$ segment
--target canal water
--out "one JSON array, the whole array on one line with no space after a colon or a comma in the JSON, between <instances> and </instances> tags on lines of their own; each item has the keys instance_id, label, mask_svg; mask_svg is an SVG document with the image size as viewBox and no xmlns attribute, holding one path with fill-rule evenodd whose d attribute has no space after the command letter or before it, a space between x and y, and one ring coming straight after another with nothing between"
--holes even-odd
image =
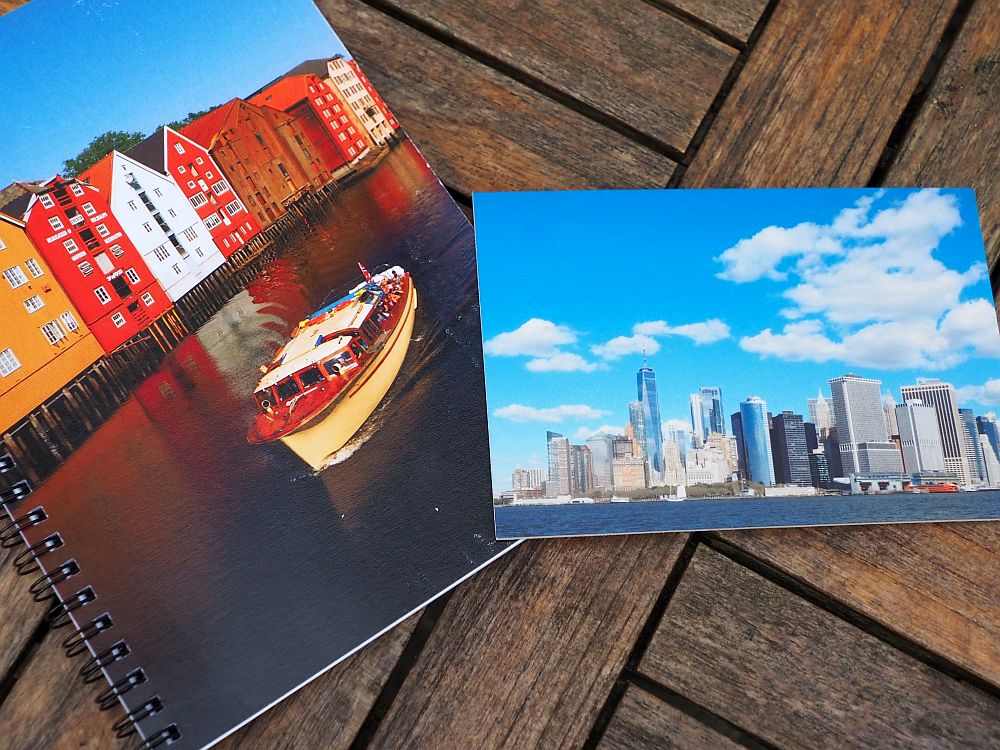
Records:
<instances>
[{"instance_id":1,"label":"canal water","mask_svg":"<svg viewBox=\"0 0 1000 750\"><path fill-rule=\"evenodd\" d=\"M691 531L770 527L887 523L922 521L992 520L1000 518L1000 491L987 491L932 494L896 494L888 495L737 499L731 498L676 501L639 501L627 503L603 503L543 506L539 505L499 506L495 508L497 537L504 538L545 537L679 531Z\"/></svg>"},{"instance_id":2,"label":"canal water","mask_svg":"<svg viewBox=\"0 0 1000 750\"><path fill-rule=\"evenodd\" d=\"M83 571L63 588L64 595L89 582L99 598L83 610L89 618L108 611L116 624L97 644L99 648L124 637L135 654L109 671L117 677L138 665L146 670L150 683L128 694L130 705L158 693L166 709L143 724L147 732L176 720L183 735L182 747L199 747L274 700L507 548L494 537L472 229L415 149L404 140L370 173L347 185L327 216L272 262L202 328L181 343L123 406L24 503L45 505L51 519L33 531L34 538L58 529L67 545L45 558L47 567L73 556ZM371 420L328 468L315 474L282 444L250 445L245 436L255 410L251 395L260 373L297 322L320 305L330 289L361 280L358 261L369 268L396 263L410 271L419 294L418 316L407 358L394 387Z\"/></svg>"}]
</instances>

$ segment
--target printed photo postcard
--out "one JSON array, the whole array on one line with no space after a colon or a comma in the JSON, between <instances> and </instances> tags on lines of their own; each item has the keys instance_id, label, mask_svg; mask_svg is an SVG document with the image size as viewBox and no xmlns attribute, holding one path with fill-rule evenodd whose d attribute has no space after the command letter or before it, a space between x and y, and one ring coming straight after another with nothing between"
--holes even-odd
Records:
<instances>
[{"instance_id":1,"label":"printed photo postcard","mask_svg":"<svg viewBox=\"0 0 1000 750\"><path fill-rule=\"evenodd\" d=\"M1000 337L974 195L969 189L760 189L478 194L474 197L496 529L498 539L734 528L1000 519Z\"/></svg>"},{"instance_id":2,"label":"printed photo postcard","mask_svg":"<svg viewBox=\"0 0 1000 750\"><path fill-rule=\"evenodd\" d=\"M0 18L0 59L9 93L0 151L0 487L9 516L3 540L27 542L15 562L55 608L53 626L65 626L85 680L105 682L98 702L121 711L115 728L152 746L205 747L217 741L511 548L494 536L473 230L355 60L310 0L151 0L110 4L97 0L37 0Z\"/></svg>"}]
</instances>

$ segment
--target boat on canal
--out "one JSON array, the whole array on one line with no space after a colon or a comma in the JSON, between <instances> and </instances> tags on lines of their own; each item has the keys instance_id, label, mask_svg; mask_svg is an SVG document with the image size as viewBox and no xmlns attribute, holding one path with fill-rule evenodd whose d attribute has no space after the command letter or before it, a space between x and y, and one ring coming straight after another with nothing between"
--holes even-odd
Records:
<instances>
[{"instance_id":1,"label":"boat on canal","mask_svg":"<svg viewBox=\"0 0 1000 750\"><path fill-rule=\"evenodd\" d=\"M253 391L258 411L248 430L248 441L257 444L280 440L317 471L354 436L382 401L401 369L411 339L418 296L410 274L397 265L372 275L359 263L364 281L336 300L321 307L299 323L270 363L261 368L263 375Z\"/></svg>"}]
</instances>

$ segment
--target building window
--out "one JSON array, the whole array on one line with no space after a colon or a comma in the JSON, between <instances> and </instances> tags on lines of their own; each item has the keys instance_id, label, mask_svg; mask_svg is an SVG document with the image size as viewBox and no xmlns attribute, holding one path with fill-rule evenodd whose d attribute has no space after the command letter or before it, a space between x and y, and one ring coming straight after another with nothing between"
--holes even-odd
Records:
<instances>
[{"instance_id":1,"label":"building window","mask_svg":"<svg viewBox=\"0 0 1000 750\"><path fill-rule=\"evenodd\" d=\"M196 247L195 250L196 255L200 258L204 257L204 253L200 247Z\"/></svg>"},{"instance_id":2,"label":"building window","mask_svg":"<svg viewBox=\"0 0 1000 750\"><path fill-rule=\"evenodd\" d=\"M0 376L6 377L22 366L10 347L0 351Z\"/></svg>"},{"instance_id":3,"label":"building window","mask_svg":"<svg viewBox=\"0 0 1000 750\"><path fill-rule=\"evenodd\" d=\"M341 108L338 103L333 105L334 112L339 113L341 112Z\"/></svg>"},{"instance_id":4,"label":"building window","mask_svg":"<svg viewBox=\"0 0 1000 750\"><path fill-rule=\"evenodd\" d=\"M154 302L154 298L148 291L142 294L141 298L145 306L149 307L153 306Z\"/></svg>"},{"instance_id":5,"label":"building window","mask_svg":"<svg viewBox=\"0 0 1000 750\"><path fill-rule=\"evenodd\" d=\"M123 256L124 251L120 245L116 244L109 247L110 251L112 255L119 258Z\"/></svg>"},{"instance_id":6,"label":"building window","mask_svg":"<svg viewBox=\"0 0 1000 750\"><path fill-rule=\"evenodd\" d=\"M199 192L191 196L190 201L193 207L196 208L200 207L206 204L208 200L204 194Z\"/></svg>"},{"instance_id":7,"label":"building window","mask_svg":"<svg viewBox=\"0 0 1000 750\"><path fill-rule=\"evenodd\" d=\"M53 320L43 325L40 330L50 344L55 344L67 336L61 327L58 322Z\"/></svg>"},{"instance_id":8,"label":"building window","mask_svg":"<svg viewBox=\"0 0 1000 750\"><path fill-rule=\"evenodd\" d=\"M111 300L111 296L103 286L99 286L94 290L95 294L99 301L103 304L108 304Z\"/></svg>"},{"instance_id":9,"label":"building window","mask_svg":"<svg viewBox=\"0 0 1000 750\"><path fill-rule=\"evenodd\" d=\"M322 106L323 102L323 98L321 97L316 97L314 100L316 105L321 106Z\"/></svg>"},{"instance_id":10,"label":"building window","mask_svg":"<svg viewBox=\"0 0 1000 750\"><path fill-rule=\"evenodd\" d=\"M50 217L48 220L52 229L57 231L63 229L64 225L60 217Z\"/></svg>"},{"instance_id":11,"label":"building window","mask_svg":"<svg viewBox=\"0 0 1000 750\"><path fill-rule=\"evenodd\" d=\"M353 126L349 126L348 128L348 132L350 135L354 135L356 132L355 128Z\"/></svg>"},{"instance_id":12,"label":"building window","mask_svg":"<svg viewBox=\"0 0 1000 750\"><path fill-rule=\"evenodd\" d=\"M187 182L187 188L192 189L196 188L196 183L192 180Z\"/></svg>"},{"instance_id":13,"label":"building window","mask_svg":"<svg viewBox=\"0 0 1000 750\"><path fill-rule=\"evenodd\" d=\"M98 224L96 227L97 233L103 238L105 238L111 234L110 230L103 224Z\"/></svg>"},{"instance_id":14,"label":"building window","mask_svg":"<svg viewBox=\"0 0 1000 750\"><path fill-rule=\"evenodd\" d=\"M95 215L97 212L92 203L88 202L82 205L82 209L86 215L91 216Z\"/></svg>"},{"instance_id":15,"label":"building window","mask_svg":"<svg viewBox=\"0 0 1000 750\"><path fill-rule=\"evenodd\" d=\"M70 332L78 331L79 325L72 313L68 311L62 313L60 316L60 320L63 326Z\"/></svg>"},{"instance_id":16,"label":"building window","mask_svg":"<svg viewBox=\"0 0 1000 750\"><path fill-rule=\"evenodd\" d=\"M67 239L63 244L68 253L73 254L79 251L79 247L74 239Z\"/></svg>"},{"instance_id":17,"label":"building window","mask_svg":"<svg viewBox=\"0 0 1000 750\"><path fill-rule=\"evenodd\" d=\"M196 163L200 165L201 165L205 162L204 161L203 157L200 156L196 158Z\"/></svg>"},{"instance_id":18,"label":"building window","mask_svg":"<svg viewBox=\"0 0 1000 750\"><path fill-rule=\"evenodd\" d=\"M4 250L7 247L5 243L1 237L0 239L0 251Z\"/></svg>"},{"instance_id":19,"label":"building window","mask_svg":"<svg viewBox=\"0 0 1000 750\"><path fill-rule=\"evenodd\" d=\"M34 295L23 301L24 306L29 313L32 313L40 309L45 306L43 299L38 295Z\"/></svg>"},{"instance_id":20,"label":"building window","mask_svg":"<svg viewBox=\"0 0 1000 750\"><path fill-rule=\"evenodd\" d=\"M160 197L162 197L162 192L160 188L155 188L154 191L155 196Z\"/></svg>"},{"instance_id":21,"label":"building window","mask_svg":"<svg viewBox=\"0 0 1000 750\"><path fill-rule=\"evenodd\" d=\"M151 224L149 223L143 223L143 225L142 225L144 229L147 233L151 233L152 231Z\"/></svg>"},{"instance_id":22,"label":"building window","mask_svg":"<svg viewBox=\"0 0 1000 750\"><path fill-rule=\"evenodd\" d=\"M230 216L234 216L239 211L243 210L243 206L237 198L225 206L226 211Z\"/></svg>"},{"instance_id":23,"label":"building window","mask_svg":"<svg viewBox=\"0 0 1000 750\"><path fill-rule=\"evenodd\" d=\"M128 201L128 205L132 211L138 210L137 209L137 204L133 201Z\"/></svg>"},{"instance_id":24,"label":"building window","mask_svg":"<svg viewBox=\"0 0 1000 750\"><path fill-rule=\"evenodd\" d=\"M33 277L37 278L43 275L43 271L37 260L33 258L29 258L25 260L26 267Z\"/></svg>"},{"instance_id":25,"label":"building window","mask_svg":"<svg viewBox=\"0 0 1000 750\"><path fill-rule=\"evenodd\" d=\"M210 230L214 228L223 222L215 212L208 217L204 221L206 227Z\"/></svg>"},{"instance_id":26,"label":"building window","mask_svg":"<svg viewBox=\"0 0 1000 750\"><path fill-rule=\"evenodd\" d=\"M94 269L90 262L86 261L83 261L77 265L84 277L91 275L93 273ZM99 299L101 294L98 294Z\"/></svg>"},{"instance_id":27,"label":"building window","mask_svg":"<svg viewBox=\"0 0 1000 750\"><path fill-rule=\"evenodd\" d=\"M16 265L3 271L3 275L13 289L18 287L28 283L28 280L19 266Z\"/></svg>"},{"instance_id":28,"label":"building window","mask_svg":"<svg viewBox=\"0 0 1000 750\"><path fill-rule=\"evenodd\" d=\"M138 284L140 280L139 276L134 268L129 268L126 272L126 276L129 281L134 284Z\"/></svg>"},{"instance_id":29,"label":"building window","mask_svg":"<svg viewBox=\"0 0 1000 750\"><path fill-rule=\"evenodd\" d=\"M325 109L322 111L322 115L326 118L330 118L332 115L330 110L329 109Z\"/></svg>"},{"instance_id":30,"label":"building window","mask_svg":"<svg viewBox=\"0 0 1000 750\"><path fill-rule=\"evenodd\" d=\"M178 165L177 170L178 172L182 174L186 173L186 167L183 165Z\"/></svg>"},{"instance_id":31,"label":"building window","mask_svg":"<svg viewBox=\"0 0 1000 750\"><path fill-rule=\"evenodd\" d=\"M211 170L206 170L205 175L206 179L213 179L214 176Z\"/></svg>"},{"instance_id":32,"label":"building window","mask_svg":"<svg viewBox=\"0 0 1000 750\"><path fill-rule=\"evenodd\" d=\"M184 146L180 143L175 143L174 146L175 149L178 154L184 154L185 152Z\"/></svg>"},{"instance_id":33,"label":"building window","mask_svg":"<svg viewBox=\"0 0 1000 750\"><path fill-rule=\"evenodd\" d=\"M349 147L348 151L350 156L355 156L356 152L355 148L352 146L353 147Z\"/></svg>"},{"instance_id":34,"label":"building window","mask_svg":"<svg viewBox=\"0 0 1000 750\"><path fill-rule=\"evenodd\" d=\"M183 236L186 240L190 242L196 240L198 236L196 229L193 227L189 227L182 232Z\"/></svg>"},{"instance_id":35,"label":"building window","mask_svg":"<svg viewBox=\"0 0 1000 750\"><path fill-rule=\"evenodd\" d=\"M212 185L212 190L216 195L220 195L230 189L226 181L221 179Z\"/></svg>"},{"instance_id":36,"label":"building window","mask_svg":"<svg viewBox=\"0 0 1000 750\"><path fill-rule=\"evenodd\" d=\"M180 264L175 264L171 267L176 275L180 275L181 273L181 269L179 265Z\"/></svg>"},{"instance_id":37,"label":"building window","mask_svg":"<svg viewBox=\"0 0 1000 750\"><path fill-rule=\"evenodd\" d=\"M168 259L170 255L170 251L165 244L159 246L154 249L154 254L157 260L164 261Z\"/></svg>"},{"instance_id":38,"label":"building window","mask_svg":"<svg viewBox=\"0 0 1000 750\"><path fill-rule=\"evenodd\" d=\"M325 96L325 100L328 101L333 101L334 98L332 94L328 93Z\"/></svg>"},{"instance_id":39,"label":"building window","mask_svg":"<svg viewBox=\"0 0 1000 750\"><path fill-rule=\"evenodd\" d=\"M39 196L39 200L43 207L48 208L54 208L54 201L50 194L44 194Z\"/></svg>"},{"instance_id":40,"label":"building window","mask_svg":"<svg viewBox=\"0 0 1000 750\"><path fill-rule=\"evenodd\" d=\"M177 214L175 210L173 208L169 208L168 211L168 215L172 218L176 218Z\"/></svg>"},{"instance_id":41,"label":"building window","mask_svg":"<svg viewBox=\"0 0 1000 750\"><path fill-rule=\"evenodd\" d=\"M125 319L123 315L119 312L115 312L111 317L112 321L117 328L122 328L125 324Z\"/></svg>"},{"instance_id":42,"label":"building window","mask_svg":"<svg viewBox=\"0 0 1000 750\"><path fill-rule=\"evenodd\" d=\"M346 124L348 121L348 119L346 115L341 115L340 120L342 124Z\"/></svg>"},{"instance_id":43,"label":"building window","mask_svg":"<svg viewBox=\"0 0 1000 750\"><path fill-rule=\"evenodd\" d=\"M347 137L345 133L341 132L338 135L339 140L343 142L347 140Z\"/></svg>"},{"instance_id":44,"label":"building window","mask_svg":"<svg viewBox=\"0 0 1000 750\"><path fill-rule=\"evenodd\" d=\"M227 250L230 246L230 242L228 238L223 238L224 245Z\"/></svg>"},{"instance_id":45,"label":"building window","mask_svg":"<svg viewBox=\"0 0 1000 750\"><path fill-rule=\"evenodd\" d=\"M75 183L69 187L75 196L83 196L84 192L83 188L78 184Z\"/></svg>"}]
</instances>

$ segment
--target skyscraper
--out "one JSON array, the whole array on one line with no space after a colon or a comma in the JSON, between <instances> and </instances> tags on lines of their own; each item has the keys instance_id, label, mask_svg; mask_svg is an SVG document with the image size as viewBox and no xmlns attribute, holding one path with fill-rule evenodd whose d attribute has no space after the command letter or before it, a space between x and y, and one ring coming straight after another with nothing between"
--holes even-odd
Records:
<instances>
[{"instance_id":1,"label":"skyscraper","mask_svg":"<svg viewBox=\"0 0 1000 750\"><path fill-rule=\"evenodd\" d=\"M736 412L731 415L731 425L733 430L733 434L737 445L738 471L741 477L745 479L749 477L748 472L742 422L742 416L741 412Z\"/></svg>"},{"instance_id":2,"label":"skyscraper","mask_svg":"<svg viewBox=\"0 0 1000 750\"><path fill-rule=\"evenodd\" d=\"M977 426L981 435L985 435L988 442L992 447L994 453L1000 461L1000 424L993 413L988 413L985 415L976 417Z\"/></svg>"},{"instance_id":3,"label":"skyscraper","mask_svg":"<svg viewBox=\"0 0 1000 750\"><path fill-rule=\"evenodd\" d=\"M980 436L976 418L972 410L967 408L960 408L959 412L966 434L966 440L967 454L970 458L969 462L972 482L986 480L986 469L984 457L980 445Z\"/></svg>"},{"instance_id":4,"label":"skyscraper","mask_svg":"<svg viewBox=\"0 0 1000 750\"><path fill-rule=\"evenodd\" d=\"M743 451L745 455L748 479L766 485L774 485L775 481L766 402L757 396L749 396L740 406L740 422L742 434Z\"/></svg>"},{"instance_id":5,"label":"skyscraper","mask_svg":"<svg viewBox=\"0 0 1000 750\"><path fill-rule=\"evenodd\" d=\"M629 424L625 434L631 438L634 444L632 451L632 457L639 458L645 458L646 454L646 439L644 413L643 406L640 401L634 401L629 403Z\"/></svg>"},{"instance_id":6,"label":"skyscraper","mask_svg":"<svg viewBox=\"0 0 1000 750\"><path fill-rule=\"evenodd\" d=\"M790 411L784 411L772 418L770 432L774 474L776 483L803 486L810 486L812 482L806 436L803 417Z\"/></svg>"},{"instance_id":7,"label":"skyscraper","mask_svg":"<svg viewBox=\"0 0 1000 750\"><path fill-rule=\"evenodd\" d=\"M880 380L866 378L853 374L847 374L829 381L832 390L833 412L839 437L839 446L844 472L858 474L897 474L902 472L902 458L895 444L889 441L888 430L883 406Z\"/></svg>"},{"instance_id":8,"label":"skyscraper","mask_svg":"<svg viewBox=\"0 0 1000 750\"><path fill-rule=\"evenodd\" d=\"M946 471L946 466L936 409L932 406L923 404L919 399L911 399L904 404L896 406L895 410L903 456L904 470L910 474L933 471Z\"/></svg>"},{"instance_id":9,"label":"skyscraper","mask_svg":"<svg viewBox=\"0 0 1000 750\"><path fill-rule=\"evenodd\" d=\"M548 481L546 485L546 494L551 497L570 494L571 487L570 482L570 450L569 441L562 434L550 431L546 432L548 459Z\"/></svg>"},{"instance_id":10,"label":"skyscraper","mask_svg":"<svg viewBox=\"0 0 1000 750\"><path fill-rule=\"evenodd\" d=\"M887 392L884 398L883 407L886 420L887 432L890 437L899 435L899 428L896 415L896 403L891 393Z\"/></svg>"},{"instance_id":11,"label":"skyscraper","mask_svg":"<svg viewBox=\"0 0 1000 750\"><path fill-rule=\"evenodd\" d=\"M816 399L808 399L809 421L816 425L820 440L828 434L835 424L829 402L824 396L820 390Z\"/></svg>"},{"instance_id":12,"label":"skyscraper","mask_svg":"<svg viewBox=\"0 0 1000 750\"><path fill-rule=\"evenodd\" d=\"M971 480L970 461L967 442L964 433L965 429L958 410L957 398L954 386L937 379L919 378L916 385L904 386L900 390L904 402L915 399L935 408L937 416L947 470L956 474L961 484L969 484Z\"/></svg>"},{"instance_id":13,"label":"skyscraper","mask_svg":"<svg viewBox=\"0 0 1000 750\"><path fill-rule=\"evenodd\" d=\"M637 399L642 404L643 434L646 460L651 470L657 474L662 474L664 467L662 448L663 441L660 408L654 371L645 364L637 373Z\"/></svg>"},{"instance_id":14,"label":"skyscraper","mask_svg":"<svg viewBox=\"0 0 1000 750\"><path fill-rule=\"evenodd\" d=\"M594 484L591 452L587 445L569 445L570 473L570 494L577 496L585 495L594 489Z\"/></svg>"},{"instance_id":15,"label":"skyscraper","mask_svg":"<svg viewBox=\"0 0 1000 750\"><path fill-rule=\"evenodd\" d=\"M704 414L701 396L700 394L690 394L690 410L693 441L694 448L699 448L703 446L706 435L703 419Z\"/></svg>"},{"instance_id":16,"label":"skyscraper","mask_svg":"<svg viewBox=\"0 0 1000 750\"><path fill-rule=\"evenodd\" d=\"M594 485L594 489L611 489L613 485L612 462L612 436L606 433L600 433L590 437L586 442L586 446L590 449Z\"/></svg>"},{"instance_id":17,"label":"skyscraper","mask_svg":"<svg viewBox=\"0 0 1000 750\"><path fill-rule=\"evenodd\" d=\"M712 432L722 435L726 434L725 418L723 405L721 387L701 387L699 391L702 409L702 424L705 440Z\"/></svg>"}]
</instances>

